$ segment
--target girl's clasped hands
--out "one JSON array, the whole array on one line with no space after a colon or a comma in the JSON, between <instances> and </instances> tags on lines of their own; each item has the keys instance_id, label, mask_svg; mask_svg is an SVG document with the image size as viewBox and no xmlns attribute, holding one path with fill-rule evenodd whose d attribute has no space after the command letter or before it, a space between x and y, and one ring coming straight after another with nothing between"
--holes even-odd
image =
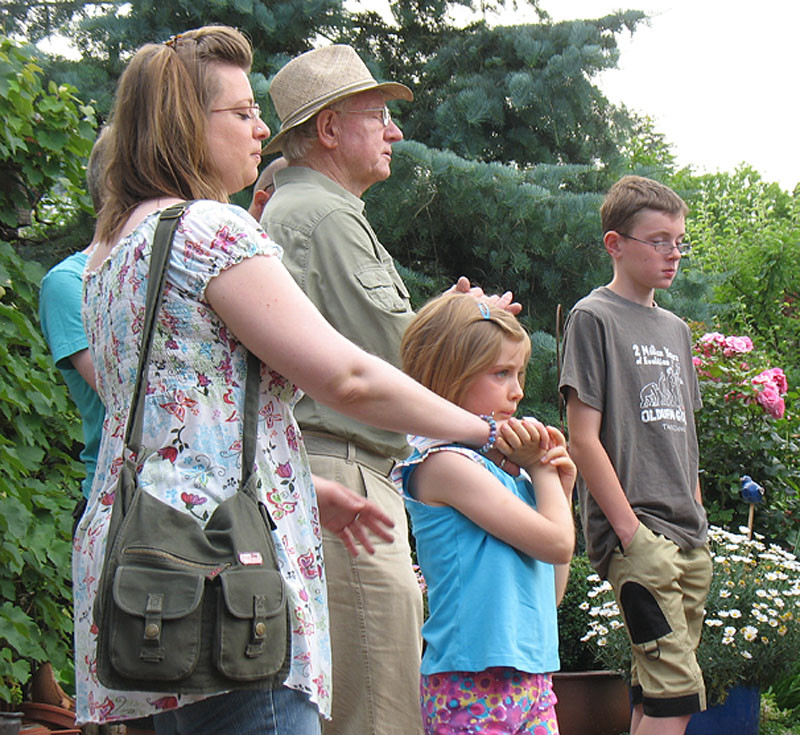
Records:
<instances>
[{"instance_id":1,"label":"girl's clasped hands","mask_svg":"<svg viewBox=\"0 0 800 735\"><path fill-rule=\"evenodd\" d=\"M512 417L498 426L498 437L495 446L505 457L526 470L535 481L534 474L541 470L555 470L558 474L560 483L567 498L570 498L577 474L576 466L569 456L565 437L556 427L546 425L532 417L520 418Z\"/></svg>"}]
</instances>

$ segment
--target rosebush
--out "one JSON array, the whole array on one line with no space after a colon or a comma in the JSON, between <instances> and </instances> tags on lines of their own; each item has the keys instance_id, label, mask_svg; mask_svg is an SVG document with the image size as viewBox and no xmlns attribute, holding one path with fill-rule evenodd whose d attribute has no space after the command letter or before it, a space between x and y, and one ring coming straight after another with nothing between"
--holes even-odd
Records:
<instances>
[{"instance_id":1,"label":"rosebush","mask_svg":"<svg viewBox=\"0 0 800 735\"><path fill-rule=\"evenodd\" d=\"M700 325L695 325L694 361L700 384L703 407L696 415L703 496L710 522L723 526L740 525L746 522L748 507L740 498L740 479L747 474L765 488L764 502L756 508L756 526L770 537L785 540L792 546L797 540L799 516L800 462L798 458L800 426L792 411L792 397L783 368L772 365L763 351L758 350L748 336L726 336L718 332L703 333Z\"/></svg>"},{"instance_id":2,"label":"rosebush","mask_svg":"<svg viewBox=\"0 0 800 735\"><path fill-rule=\"evenodd\" d=\"M800 642L800 563L795 555L774 544L767 544L759 533L749 540L743 527L737 535L712 525L709 530L709 539L713 560L713 576L707 600L703 631L697 655L703 673L708 696L711 703L723 701L729 688L735 685L766 687L781 680L794 667ZM630 672L630 647L620 613L609 584L594 574L587 578L594 584L582 606L593 619L582 640L595 647L597 654L608 668Z\"/></svg>"}]
</instances>

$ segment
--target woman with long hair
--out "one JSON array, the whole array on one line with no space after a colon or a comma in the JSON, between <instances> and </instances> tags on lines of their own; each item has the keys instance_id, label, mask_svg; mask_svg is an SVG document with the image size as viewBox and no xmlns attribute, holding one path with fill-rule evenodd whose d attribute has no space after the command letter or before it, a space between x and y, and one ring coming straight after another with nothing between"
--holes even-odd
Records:
<instances>
[{"instance_id":1,"label":"woman with long hair","mask_svg":"<svg viewBox=\"0 0 800 735\"><path fill-rule=\"evenodd\" d=\"M76 684L79 721L105 722L154 715L157 733L306 735L319 732L319 716L329 713L331 679L326 597L319 526L322 522L349 539L366 540L365 526L381 531L381 513L333 483L314 485L291 408L303 391L341 412L383 428L489 447L495 436L494 424L441 399L386 363L358 349L330 327L280 264L281 250L244 210L228 203L228 197L256 180L262 144L270 133L260 117L247 76L251 62L250 44L236 29L210 25L175 36L163 44L147 44L134 55L120 79L113 112L96 246L85 273L83 314L99 391L107 410L94 487L75 539L73 563L76 629ZM291 636L290 669L284 684L186 695L108 689L97 678L97 624L92 614L106 552L112 506L135 379L154 232L162 209L192 199L180 220L168 260L163 303L156 319L144 411L144 450L137 459L139 488L203 525L223 501L236 493L241 473L241 442L248 349L262 361L258 402L258 440L255 463L259 499L274 522L273 538L289 601Z\"/></svg>"}]
</instances>

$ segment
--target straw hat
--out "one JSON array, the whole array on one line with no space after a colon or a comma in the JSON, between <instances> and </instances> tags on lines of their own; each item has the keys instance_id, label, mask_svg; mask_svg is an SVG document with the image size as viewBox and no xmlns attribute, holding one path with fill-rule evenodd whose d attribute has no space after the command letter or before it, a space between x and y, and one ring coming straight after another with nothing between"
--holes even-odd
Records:
<instances>
[{"instance_id":1,"label":"straw hat","mask_svg":"<svg viewBox=\"0 0 800 735\"><path fill-rule=\"evenodd\" d=\"M345 45L332 45L307 52L290 61L277 72L270 86L270 95L281 123L281 129L264 150L265 154L281 150L281 141L286 132L308 120L321 110L341 99L368 90L377 90L383 93L386 99L402 99L410 101L414 98L411 90L403 84L392 82L378 83L352 47Z\"/></svg>"}]
</instances>

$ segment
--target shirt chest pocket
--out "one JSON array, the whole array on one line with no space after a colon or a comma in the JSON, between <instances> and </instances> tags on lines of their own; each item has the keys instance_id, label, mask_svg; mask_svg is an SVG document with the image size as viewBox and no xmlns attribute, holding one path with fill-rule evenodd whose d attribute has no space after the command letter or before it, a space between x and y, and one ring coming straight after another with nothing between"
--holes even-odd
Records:
<instances>
[{"instance_id":1,"label":"shirt chest pocket","mask_svg":"<svg viewBox=\"0 0 800 735\"><path fill-rule=\"evenodd\" d=\"M394 279L391 273L386 270L384 266L378 265L370 265L360 269L354 274L357 280L370 300L380 309L391 312L403 313L410 311L409 295L399 278Z\"/></svg>"}]
</instances>

